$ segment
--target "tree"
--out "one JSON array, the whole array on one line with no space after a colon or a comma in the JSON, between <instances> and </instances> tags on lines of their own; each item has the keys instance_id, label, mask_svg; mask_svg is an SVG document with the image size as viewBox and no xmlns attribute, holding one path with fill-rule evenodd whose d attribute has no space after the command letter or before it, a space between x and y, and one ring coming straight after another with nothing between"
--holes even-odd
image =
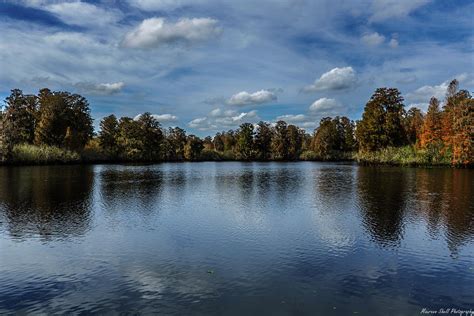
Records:
<instances>
[{"instance_id":1,"label":"tree","mask_svg":"<svg viewBox=\"0 0 474 316\"><path fill-rule=\"evenodd\" d=\"M233 130L230 130L226 132L223 132L224 150L225 151L233 151L236 144L236 139L235 134Z\"/></svg>"},{"instance_id":2,"label":"tree","mask_svg":"<svg viewBox=\"0 0 474 316\"><path fill-rule=\"evenodd\" d=\"M168 139L172 149L172 160L175 160L180 161L184 159L184 150L187 140L186 131L178 127L173 127L175 128L170 128L169 131Z\"/></svg>"},{"instance_id":3,"label":"tree","mask_svg":"<svg viewBox=\"0 0 474 316\"><path fill-rule=\"evenodd\" d=\"M287 145L288 143L286 158L288 160L294 160L298 159L301 152L302 144L303 137L304 131L303 131L294 125L289 125L287 128Z\"/></svg>"},{"instance_id":4,"label":"tree","mask_svg":"<svg viewBox=\"0 0 474 316\"><path fill-rule=\"evenodd\" d=\"M89 103L85 98L77 94L70 95L65 93L65 95L68 111L68 125L65 138L65 146L74 150L82 150L89 140L92 139L93 133L93 121L90 114Z\"/></svg>"},{"instance_id":5,"label":"tree","mask_svg":"<svg viewBox=\"0 0 474 316\"><path fill-rule=\"evenodd\" d=\"M454 111L454 115L453 136L453 152L452 163L455 165L464 165L466 166L474 164L474 100L467 91L466 91Z\"/></svg>"},{"instance_id":6,"label":"tree","mask_svg":"<svg viewBox=\"0 0 474 316\"><path fill-rule=\"evenodd\" d=\"M336 122L329 117L321 119L319 127L315 129L313 140L311 145L311 149L316 155L319 159L326 160L330 160L337 156L337 153L340 147L340 136L338 133Z\"/></svg>"},{"instance_id":7,"label":"tree","mask_svg":"<svg viewBox=\"0 0 474 316\"><path fill-rule=\"evenodd\" d=\"M342 117L338 122L340 132L342 135L342 143L343 141L342 147L342 151L347 152L351 152L357 149L357 143L355 137L355 125L353 121L346 117Z\"/></svg>"},{"instance_id":8,"label":"tree","mask_svg":"<svg viewBox=\"0 0 474 316\"><path fill-rule=\"evenodd\" d=\"M185 148L184 154L186 159L190 161L195 161L199 159L202 151L204 147L203 144L202 140L198 137L194 135L189 135L187 138L187 142Z\"/></svg>"},{"instance_id":9,"label":"tree","mask_svg":"<svg viewBox=\"0 0 474 316\"><path fill-rule=\"evenodd\" d=\"M390 146L400 146L406 144L406 138L402 122L404 113L403 99L398 89L392 88L378 88L373 95L365 107L362 120L358 122L356 132L357 141L359 145L359 149L363 151L373 151Z\"/></svg>"},{"instance_id":10,"label":"tree","mask_svg":"<svg viewBox=\"0 0 474 316\"><path fill-rule=\"evenodd\" d=\"M226 132L221 133L223 134L219 133L218 133L214 136L213 141L214 146L215 150L220 152L224 151L224 139L223 141L224 136L222 135Z\"/></svg>"},{"instance_id":11,"label":"tree","mask_svg":"<svg viewBox=\"0 0 474 316\"><path fill-rule=\"evenodd\" d=\"M37 125L35 131L35 143L38 145L48 145L60 147L62 146L66 135L68 124L68 110L65 97L62 93L56 92L52 92L48 89L42 89L39 93L38 98L39 102L38 119Z\"/></svg>"},{"instance_id":12,"label":"tree","mask_svg":"<svg viewBox=\"0 0 474 316\"><path fill-rule=\"evenodd\" d=\"M273 159L278 160L288 160L288 133L287 129L288 127L285 121L279 120L275 125L274 131L274 135L272 141L272 145Z\"/></svg>"},{"instance_id":13,"label":"tree","mask_svg":"<svg viewBox=\"0 0 474 316\"><path fill-rule=\"evenodd\" d=\"M118 143L117 145L117 140L119 133L118 123L117 119L114 115L110 115L102 119L100 123L99 142L100 146L110 155L115 157L119 152Z\"/></svg>"},{"instance_id":14,"label":"tree","mask_svg":"<svg viewBox=\"0 0 474 316\"><path fill-rule=\"evenodd\" d=\"M36 96L25 96L22 91L18 89L11 90L11 95L5 99L5 110L3 114L3 130L4 136L12 145L24 143L32 143L34 138L36 107Z\"/></svg>"},{"instance_id":15,"label":"tree","mask_svg":"<svg viewBox=\"0 0 474 316\"><path fill-rule=\"evenodd\" d=\"M237 142L237 153L240 159L245 160L250 160L253 158L254 150L254 145L253 141L254 133L254 129L253 124L249 123L242 123L240 127L236 134Z\"/></svg>"},{"instance_id":16,"label":"tree","mask_svg":"<svg viewBox=\"0 0 474 316\"><path fill-rule=\"evenodd\" d=\"M459 82L455 79L450 82L447 90L445 104L443 108L442 119L442 137L446 153L452 151L455 144L454 141L455 132L454 127L457 123L456 120L460 117L458 117L461 112L459 108L464 101L471 98L469 92L465 90L458 91L459 87Z\"/></svg>"},{"instance_id":17,"label":"tree","mask_svg":"<svg viewBox=\"0 0 474 316\"><path fill-rule=\"evenodd\" d=\"M90 113L89 104L85 98L77 94L71 94L67 92L52 92L48 89L43 89L39 91L38 100L39 106L37 120L34 136L35 143L39 145L45 144L60 147L64 146L76 150L81 150L92 137L93 131L92 119Z\"/></svg>"},{"instance_id":18,"label":"tree","mask_svg":"<svg viewBox=\"0 0 474 316\"><path fill-rule=\"evenodd\" d=\"M207 150L214 150L214 146L212 137L208 136L206 136L203 141L204 148Z\"/></svg>"},{"instance_id":19,"label":"tree","mask_svg":"<svg viewBox=\"0 0 474 316\"><path fill-rule=\"evenodd\" d=\"M141 128L140 124L136 121L128 117L122 117L119 121L118 128L118 132L117 143L119 148L120 158L127 160L143 160L144 156L143 152L144 146Z\"/></svg>"},{"instance_id":20,"label":"tree","mask_svg":"<svg viewBox=\"0 0 474 316\"><path fill-rule=\"evenodd\" d=\"M423 115L418 108L412 107L407 112L405 118L405 131L407 138L409 144L415 144L420 137L424 121Z\"/></svg>"},{"instance_id":21,"label":"tree","mask_svg":"<svg viewBox=\"0 0 474 316\"><path fill-rule=\"evenodd\" d=\"M160 123L148 112L140 115L137 121L140 127L140 137L142 141L142 159L148 161L155 161L160 160L161 156L160 157L161 151L160 153L161 146L163 139L163 134Z\"/></svg>"},{"instance_id":22,"label":"tree","mask_svg":"<svg viewBox=\"0 0 474 316\"><path fill-rule=\"evenodd\" d=\"M273 134L270 124L262 121L260 121L257 125L255 138L255 142L256 159L265 161L269 160L271 156L271 146Z\"/></svg>"},{"instance_id":23,"label":"tree","mask_svg":"<svg viewBox=\"0 0 474 316\"><path fill-rule=\"evenodd\" d=\"M424 119L419 139L419 143L420 147L425 148L432 145L442 143L442 131L441 113L439 107L439 103L438 98L432 97L429 105L427 113Z\"/></svg>"}]
</instances>

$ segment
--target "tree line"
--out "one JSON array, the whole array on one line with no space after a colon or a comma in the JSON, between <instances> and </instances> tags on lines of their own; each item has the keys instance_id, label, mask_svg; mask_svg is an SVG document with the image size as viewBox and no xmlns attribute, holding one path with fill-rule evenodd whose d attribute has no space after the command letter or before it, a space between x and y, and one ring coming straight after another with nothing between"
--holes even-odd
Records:
<instances>
[{"instance_id":1,"label":"tree line","mask_svg":"<svg viewBox=\"0 0 474 316\"><path fill-rule=\"evenodd\" d=\"M100 130L95 135L88 100L77 94L43 89L36 95L24 95L20 89L14 89L6 99L4 109L0 113L0 160L7 161L14 160L15 146L26 144L37 146L49 146L77 152L92 161L129 161L146 162L169 161L226 160L260 161L279 160L283 161L300 160L333 160L352 159L355 153L362 155L390 148L404 148L408 146L428 159L428 163L449 163L455 165L472 165L474 160L473 140L474 136L474 101L468 91L459 89L457 80L453 80L449 85L443 104L433 96L426 114L416 108L405 109L404 100L397 88L378 88L365 106L362 118L355 122L346 117L324 117L311 135L295 125L280 121L273 124L262 121L256 124L242 123L238 129L220 132L202 139L195 135L188 135L184 129L177 127L165 128L149 113L142 114L135 118L125 117L117 118L114 114L100 120Z\"/></svg>"}]
</instances>

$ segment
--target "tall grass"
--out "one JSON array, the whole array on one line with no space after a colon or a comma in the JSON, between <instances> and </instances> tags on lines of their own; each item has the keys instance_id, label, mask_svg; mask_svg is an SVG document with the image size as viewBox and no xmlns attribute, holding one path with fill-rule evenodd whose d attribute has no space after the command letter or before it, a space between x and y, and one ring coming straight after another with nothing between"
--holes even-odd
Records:
<instances>
[{"instance_id":1,"label":"tall grass","mask_svg":"<svg viewBox=\"0 0 474 316\"><path fill-rule=\"evenodd\" d=\"M396 147L389 147L373 152L360 152L355 155L356 160L361 163L374 164L410 165L415 166L442 165L451 165L451 154L448 152L443 153L440 149L436 148L422 149L418 149L414 146L408 145L410 146Z\"/></svg>"},{"instance_id":2,"label":"tall grass","mask_svg":"<svg viewBox=\"0 0 474 316\"><path fill-rule=\"evenodd\" d=\"M31 164L40 164L63 163L76 163L81 161L81 157L78 153L68 150L52 146L38 146L26 144L23 144L14 146L12 154L12 163Z\"/></svg>"}]
</instances>

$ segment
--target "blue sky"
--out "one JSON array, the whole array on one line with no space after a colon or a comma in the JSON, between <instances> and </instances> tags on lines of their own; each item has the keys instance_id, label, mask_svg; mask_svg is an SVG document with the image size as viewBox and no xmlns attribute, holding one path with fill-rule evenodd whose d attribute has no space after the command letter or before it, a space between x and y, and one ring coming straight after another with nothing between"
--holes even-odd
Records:
<instances>
[{"instance_id":1,"label":"blue sky","mask_svg":"<svg viewBox=\"0 0 474 316\"><path fill-rule=\"evenodd\" d=\"M135 116L146 111L153 113L166 126L181 126L189 132L204 136L236 127L243 122L284 120L312 130L323 116L345 115L358 120L366 102L375 88L385 86L398 87L403 93L407 107L415 105L425 110L431 96L444 97L448 81L457 77L462 87L472 92L474 85L474 1L400 0L271 0L176 0L70 1L24 0L0 2L0 96L3 100L12 88L21 88L26 93L35 93L43 87L80 93L89 99L96 127L102 117L112 113L118 116Z\"/></svg>"}]
</instances>

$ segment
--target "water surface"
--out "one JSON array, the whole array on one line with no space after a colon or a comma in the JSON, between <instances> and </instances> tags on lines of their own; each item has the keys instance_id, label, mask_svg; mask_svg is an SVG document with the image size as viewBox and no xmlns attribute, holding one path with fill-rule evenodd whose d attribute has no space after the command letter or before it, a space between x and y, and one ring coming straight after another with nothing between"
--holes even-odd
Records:
<instances>
[{"instance_id":1,"label":"water surface","mask_svg":"<svg viewBox=\"0 0 474 316\"><path fill-rule=\"evenodd\" d=\"M190 163L141 166L108 165L80 166L0 167L0 313L77 313L132 312L172 314L194 314L275 315L302 314L343 315L357 313L363 315L418 315L422 308L436 310L443 308L474 309L474 170L424 169L393 167L363 167L351 164L297 163Z\"/></svg>"}]
</instances>

